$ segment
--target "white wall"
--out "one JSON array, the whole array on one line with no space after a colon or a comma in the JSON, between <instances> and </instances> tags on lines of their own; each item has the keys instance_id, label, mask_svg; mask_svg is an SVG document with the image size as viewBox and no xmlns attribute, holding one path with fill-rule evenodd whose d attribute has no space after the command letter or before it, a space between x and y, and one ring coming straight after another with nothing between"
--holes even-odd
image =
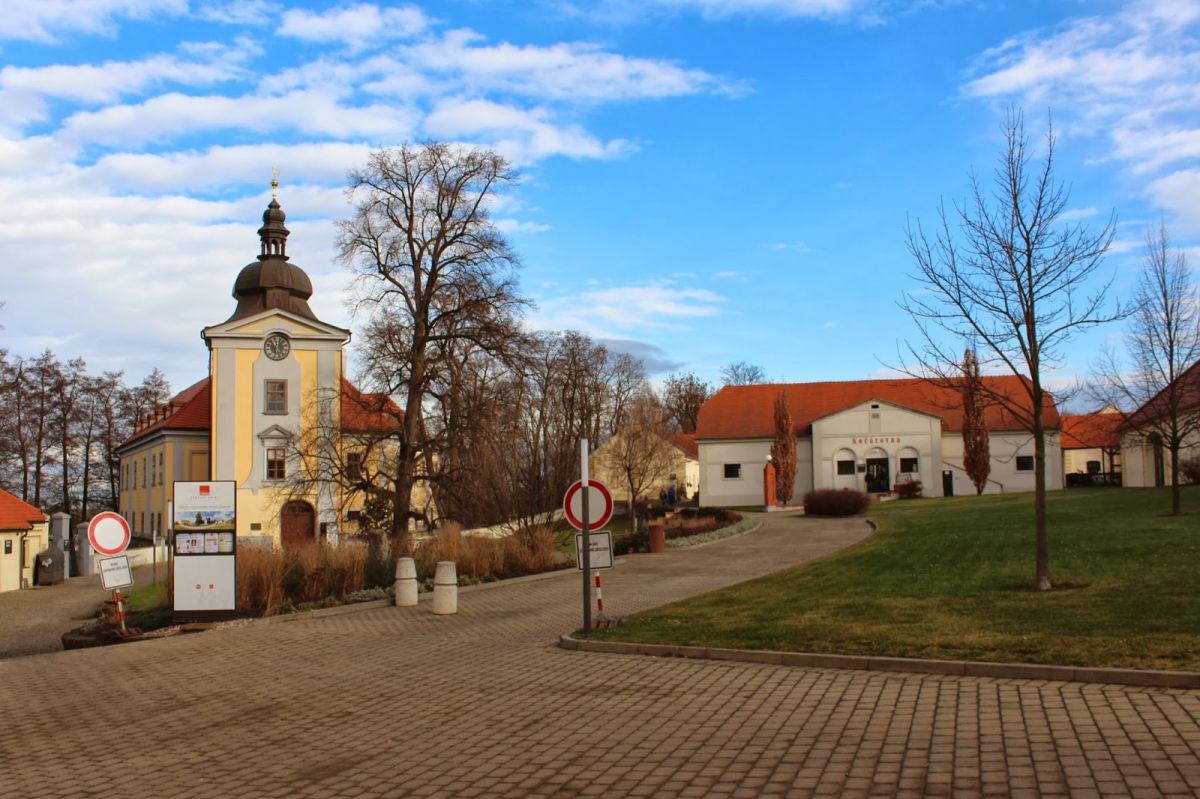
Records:
<instances>
[{"instance_id":1,"label":"white wall","mask_svg":"<svg viewBox=\"0 0 1200 799\"><path fill-rule=\"evenodd\" d=\"M770 449L771 439L750 439L744 440L721 441L700 444L700 505L705 506L763 505L763 471ZM740 478L724 478L724 464L740 464Z\"/></svg>"},{"instance_id":2,"label":"white wall","mask_svg":"<svg viewBox=\"0 0 1200 799\"><path fill-rule=\"evenodd\" d=\"M865 491L865 475L856 471L854 477L835 475L835 462L838 452L853 452L857 463L864 463L868 452L879 449L887 455L892 484L896 483L900 457L909 449L917 451L918 471L915 476L923 482L925 496L942 496L942 471L952 472L954 496L975 495L975 488L963 469L961 433L940 434L940 419L898 407L880 408L880 434L855 433L853 424L866 420L871 409L866 405L813 422L814 439L802 438L797 440L798 470L792 502L801 502L804 494L815 488L852 488ZM756 505L763 503L762 472L771 444L771 438L700 442L700 501L702 506ZM989 436L992 467L985 493L1008 493L1034 490L1034 471L1017 470L1017 456L1034 456L1033 436L1023 431L992 431ZM1063 487L1062 459L1057 431L1047 435L1047 488L1053 490ZM724 467L728 463L741 464L741 478L724 478Z\"/></svg>"}]
</instances>

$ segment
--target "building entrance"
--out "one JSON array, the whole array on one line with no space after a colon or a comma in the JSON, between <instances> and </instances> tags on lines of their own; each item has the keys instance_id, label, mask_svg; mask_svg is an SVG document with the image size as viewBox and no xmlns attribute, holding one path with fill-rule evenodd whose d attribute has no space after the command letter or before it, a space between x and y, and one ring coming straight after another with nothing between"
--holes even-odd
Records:
<instances>
[{"instance_id":1,"label":"building entrance","mask_svg":"<svg viewBox=\"0 0 1200 799\"><path fill-rule=\"evenodd\" d=\"M885 493L890 491L890 483L889 464L887 458L867 458L865 471L866 488L868 493Z\"/></svg>"},{"instance_id":2,"label":"building entrance","mask_svg":"<svg viewBox=\"0 0 1200 799\"><path fill-rule=\"evenodd\" d=\"M315 516L312 506L302 501L290 501L283 506L280 519L281 525L281 545L285 549L301 546L315 539Z\"/></svg>"}]
</instances>

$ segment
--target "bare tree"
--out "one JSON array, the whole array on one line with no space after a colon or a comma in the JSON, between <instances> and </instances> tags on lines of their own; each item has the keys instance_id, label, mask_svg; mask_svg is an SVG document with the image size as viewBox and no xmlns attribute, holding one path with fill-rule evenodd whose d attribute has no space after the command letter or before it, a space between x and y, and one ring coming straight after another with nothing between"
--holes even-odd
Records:
<instances>
[{"instance_id":1,"label":"bare tree","mask_svg":"<svg viewBox=\"0 0 1200 799\"><path fill-rule=\"evenodd\" d=\"M706 382L700 380L694 373L688 372L679 374L671 374L666 380L660 393L661 400L664 406L674 419L681 432L688 434L695 432L700 408L712 393L711 388Z\"/></svg>"},{"instance_id":2,"label":"bare tree","mask_svg":"<svg viewBox=\"0 0 1200 799\"><path fill-rule=\"evenodd\" d=\"M1200 432L1200 413L1194 412L1200 397L1182 376L1191 368L1200 368L1200 294L1183 253L1172 248L1166 227L1161 222L1157 230L1147 232L1146 253L1134 295L1134 309L1125 339L1128 362L1128 371L1111 348L1103 354L1095 383L1100 399L1119 408L1126 408L1124 426L1131 435L1163 447L1169 454L1172 515L1181 514L1180 455L1190 437Z\"/></svg>"},{"instance_id":3,"label":"bare tree","mask_svg":"<svg viewBox=\"0 0 1200 799\"><path fill-rule=\"evenodd\" d=\"M798 469L796 436L786 392L780 391L776 399L774 412L775 434L770 453L776 469L776 500L782 505L790 502L794 488Z\"/></svg>"},{"instance_id":4,"label":"bare tree","mask_svg":"<svg viewBox=\"0 0 1200 799\"><path fill-rule=\"evenodd\" d=\"M759 384L766 382L766 376L764 371L761 367L745 361L740 361L728 364L721 368L723 385L732 386Z\"/></svg>"},{"instance_id":5,"label":"bare tree","mask_svg":"<svg viewBox=\"0 0 1200 799\"><path fill-rule=\"evenodd\" d=\"M1065 218L1070 191L1054 177L1056 142L1051 128L1047 130L1044 156L1036 165L1032 160L1020 111L1010 111L1003 128L1005 142L990 191L972 176L972 196L952 214L943 207L932 239L919 224L907 230L907 243L918 268L913 277L920 289L906 294L901 304L918 325L923 343L909 348L921 375L952 381L957 375L961 343L975 343L982 372L993 366L1021 378L1022 396L997 394L987 399L1000 404L1031 434L1034 442L1036 583L1039 590L1051 589L1046 504L1046 410L1052 401L1042 380L1062 356L1061 348L1078 330L1122 318L1125 310L1107 300L1111 279L1097 281L1097 274L1114 233L1113 217L1095 234Z\"/></svg>"},{"instance_id":6,"label":"bare tree","mask_svg":"<svg viewBox=\"0 0 1200 799\"><path fill-rule=\"evenodd\" d=\"M403 410L402 431L395 456L393 534L403 535L407 528L405 518L414 482L419 478L424 453L434 452L425 418L440 359L466 342L485 352L497 352L509 346L510 318L526 304L518 294L514 274L519 260L490 218L489 208L497 191L517 180L507 161L495 152L439 143L379 150L369 155L366 166L350 173L348 191L355 213L339 223L339 256L356 274L358 309L372 314L368 335L382 333L382 342L369 341L363 353L364 375L372 388L394 396Z\"/></svg>"},{"instance_id":7,"label":"bare tree","mask_svg":"<svg viewBox=\"0 0 1200 799\"><path fill-rule=\"evenodd\" d=\"M665 411L650 392L646 390L631 402L624 417L622 427L598 454L603 458L603 469L610 474L619 474L628 493L628 510L630 520L635 518L634 510L636 501L650 488L672 470L677 451L669 439Z\"/></svg>"},{"instance_id":8,"label":"bare tree","mask_svg":"<svg viewBox=\"0 0 1200 799\"><path fill-rule=\"evenodd\" d=\"M991 465L988 429L985 416L986 402L978 361L974 350L968 347L963 354L962 369L963 375L961 388L963 417L963 448L964 468L976 489L977 495L982 494L989 476Z\"/></svg>"}]
</instances>

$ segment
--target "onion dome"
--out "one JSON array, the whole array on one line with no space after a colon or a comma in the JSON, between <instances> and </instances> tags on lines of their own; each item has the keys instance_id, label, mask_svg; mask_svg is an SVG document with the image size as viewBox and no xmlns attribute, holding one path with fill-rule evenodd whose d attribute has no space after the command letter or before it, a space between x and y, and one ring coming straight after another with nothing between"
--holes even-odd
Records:
<instances>
[{"instance_id":1,"label":"onion dome","mask_svg":"<svg viewBox=\"0 0 1200 799\"><path fill-rule=\"evenodd\" d=\"M239 302L229 321L253 315L268 309L281 309L310 319L317 320L307 301L313 292L311 281L301 268L288 262L286 243L289 232L284 223L286 216L277 200L277 179L272 181L273 190L272 199L263 214L263 225L258 231L261 242L261 250L257 260L245 266L238 275L233 290L233 297Z\"/></svg>"}]
</instances>

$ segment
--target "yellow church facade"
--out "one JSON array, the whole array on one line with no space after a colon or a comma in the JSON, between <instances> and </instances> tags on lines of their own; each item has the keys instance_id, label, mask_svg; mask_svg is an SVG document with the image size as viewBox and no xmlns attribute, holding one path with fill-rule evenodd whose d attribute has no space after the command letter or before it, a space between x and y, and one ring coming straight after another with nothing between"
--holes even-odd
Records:
<instances>
[{"instance_id":1,"label":"yellow church facade","mask_svg":"<svg viewBox=\"0 0 1200 799\"><path fill-rule=\"evenodd\" d=\"M373 425L395 423L400 413L388 397L360 393L345 378L343 353L351 332L319 320L307 305L312 289L308 276L287 257L285 215L274 197L263 216L260 255L240 271L232 293L238 304L228 320L204 328L201 335L209 350L209 375L139 422L134 434L120 447L121 469L120 510L137 536L148 538L167 529L174 481L233 481L236 487L237 533L240 543L289 547L355 530L364 496L333 477L346 471L326 464L357 464L352 435L341 436L342 429L361 431L365 418ZM386 407L396 413L365 415L363 397L372 408ZM306 451L303 446L324 446L331 452ZM334 435L311 435L316 429L337 431ZM427 502L427 492L413 498Z\"/></svg>"}]
</instances>

